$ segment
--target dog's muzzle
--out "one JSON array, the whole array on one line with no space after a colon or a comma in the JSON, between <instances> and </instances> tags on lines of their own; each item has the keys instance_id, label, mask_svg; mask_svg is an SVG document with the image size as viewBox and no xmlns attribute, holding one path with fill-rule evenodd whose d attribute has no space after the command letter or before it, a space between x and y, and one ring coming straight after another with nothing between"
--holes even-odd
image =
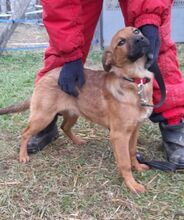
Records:
<instances>
[{"instance_id":1,"label":"dog's muzzle","mask_svg":"<svg viewBox=\"0 0 184 220\"><path fill-rule=\"evenodd\" d=\"M130 61L134 62L141 57L147 54L150 50L150 45L149 40L142 35L137 35L136 37L135 35L129 44L129 51L128 56L129 60L132 60Z\"/></svg>"}]
</instances>

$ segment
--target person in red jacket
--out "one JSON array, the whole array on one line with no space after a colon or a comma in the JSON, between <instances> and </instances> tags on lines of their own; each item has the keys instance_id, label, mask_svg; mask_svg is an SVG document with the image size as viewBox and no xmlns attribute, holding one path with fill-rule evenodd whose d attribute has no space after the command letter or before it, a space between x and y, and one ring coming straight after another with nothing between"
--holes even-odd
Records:
<instances>
[{"instance_id":1,"label":"person in red jacket","mask_svg":"<svg viewBox=\"0 0 184 220\"><path fill-rule=\"evenodd\" d=\"M167 96L163 105L159 108L154 110L154 114L151 116L151 120L159 123L164 145L167 155L168 160L184 168L184 125L183 121L184 111L184 81L180 72L176 54L176 44L172 42L170 34L171 34L170 25L172 0L156 0L152 1L148 0L119 0L120 6L123 13L126 26L134 26L140 29L142 32L150 41L152 52L154 56L152 62L158 62L159 67L165 82ZM102 8L103 0L93 1L95 0L41 0L43 8L43 20L49 36L49 46L45 52L44 63L44 67L37 75L36 82L49 71L57 67L63 66L59 78L58 85L67 93L74 96L78 96L75 87L77 83L80 87L84 84L83 65L85 63L93 36ZM48 127L31 139L28 145L28 152L34 152L40 150L50 142L53 138L57 136L56 118ZM155 103L158 103L160 98L160 90L155 82L153 98Z\"/></svg>"}]
</instances>

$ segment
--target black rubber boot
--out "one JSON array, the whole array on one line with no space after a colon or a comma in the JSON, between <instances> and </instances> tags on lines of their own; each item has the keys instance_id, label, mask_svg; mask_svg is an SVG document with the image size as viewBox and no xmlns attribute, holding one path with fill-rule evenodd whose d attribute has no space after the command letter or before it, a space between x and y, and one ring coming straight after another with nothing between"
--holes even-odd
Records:
<instances>
[{"instance_id":1,"label":"black rubber boot","mask_svg":"<svg viewBox=\"0 0 184 220\"><path fill-rule=\"evenodd\" d=\"M177 168L182 169L184 168L184 122L179 123L181 124L175 125L168 125L163 122L159 122L161 123L159 124L163 140L163 146L166 153L167 158L169 162L176 164Z\"/></svg>"},{"instance_id":2,"label":"black rubber boot","mask_svg":"<svg viewBox=\"0 0 184 220\"><path fill-rule=\"evenodd\" d=\"M59 135L56 123L57 119L57 115L52 122L43 130L36 135L31 138L28 143L28 149L27 149L29 154L31 153L35 153L39 151L40 151L51 142L56 139L57 139Z\"/></svg>"}]
</instances>

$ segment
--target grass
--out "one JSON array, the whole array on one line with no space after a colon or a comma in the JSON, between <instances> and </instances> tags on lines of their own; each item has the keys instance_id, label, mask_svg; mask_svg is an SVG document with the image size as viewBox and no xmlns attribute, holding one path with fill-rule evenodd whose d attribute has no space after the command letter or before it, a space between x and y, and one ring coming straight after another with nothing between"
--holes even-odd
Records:
<instances>
[{"instance_id":1,"label":"grass","mask_svg":"<svg viewBox=\"0 0 184 220\"><path fill-rule=\"evenodd\" d=\"M108 132L100 127L84 120L80 119L74 130L88 141L84 146L74 146L60 131L60 137L41 152L31 156L31 162L25 165L19 163L17 159L21 130L26 125L28 113L18 114L0 117L0 147L1 151L0 158L0 219L4 220L7 219L31 219L35 220L40 219L85 220L143 220L184 219L184 185L184 178L182 173L166 173L156 170L152 170L142 173L134 172L134 176L147 187L146 193L138 195L133 194L129 192L122 182L122 178L118 176L114 159L108 137ZM29 96L33 90L35 74L42 65L42 60L43 54L40 52L14 52L2 55L0 58L0 107L4 107L15 102L23 100ZM164 153L158 149L161 143L161 138L157 125L147 121L141 129L138 145L139 151L142 151L147 158L164 159ZM88 61L88 66L95 68L100 67L100 61L101 52L91 51ZM182 48L184 47L178 45L181 68L184 68Z\"/></svg>"}]
</instances>

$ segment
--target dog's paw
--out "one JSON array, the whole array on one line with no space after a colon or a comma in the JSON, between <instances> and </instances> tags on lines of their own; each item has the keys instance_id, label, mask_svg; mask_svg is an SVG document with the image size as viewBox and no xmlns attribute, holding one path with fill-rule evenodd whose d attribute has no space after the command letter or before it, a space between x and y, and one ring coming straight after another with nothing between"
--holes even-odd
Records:
<instances>
[{"instance_id":1,"label":"dog's paw","mask_svg":"<svg viewBox=\"0 0 184 220\"><path fill-rule=\"evenodd\" d=\"M27 155L20 155L19 158L19 162L24 163L30 162L29 161L29 156Z\"/></svg>"},{"instance_id":2,"label":"dog's paw","mask_svg":"<svg viewBox=\"0 0 184 220\"><path fill-rule=\"evenodd\" d=\"M86 141L82 139L81 140L75 143L75 144L80 145L82 145L86 144Z\"/></svg>"},{"instance_id":3,"label":"dog's paw","mask_svg":"<svg viewBox=\"0 0 184 220\"><path fill-rule=\"evenodd\" d=\"M146 189L145 188L143 185L138 183L139 182L133 181L134 182L130 181L126 181L125 183L130 190L134 193L141 193L145 192Z\"/></svg>"},{"instance_id":4,"label":"dog's paw","mask_svg":"<svg viewBox=\"0 0 184 220\"><path fill-rule=\"evenodd\" d=\"M86 144L86 141L81 138L82 137L74 136L76 137L72 139L73 143L77 145L82 145Z\"/></svg>"},{"instance_id":5,"label":"dog's paw","mask_svg":"<svg viewBox=\"0 0 184 220\"><path fill-rule=\"evenodd\" d=\"M136 163L136 165L134 165L135 170L140 171L140 172L145 171L150 169L150 167L145 164Z\"/></svg>"}]
</instances>

